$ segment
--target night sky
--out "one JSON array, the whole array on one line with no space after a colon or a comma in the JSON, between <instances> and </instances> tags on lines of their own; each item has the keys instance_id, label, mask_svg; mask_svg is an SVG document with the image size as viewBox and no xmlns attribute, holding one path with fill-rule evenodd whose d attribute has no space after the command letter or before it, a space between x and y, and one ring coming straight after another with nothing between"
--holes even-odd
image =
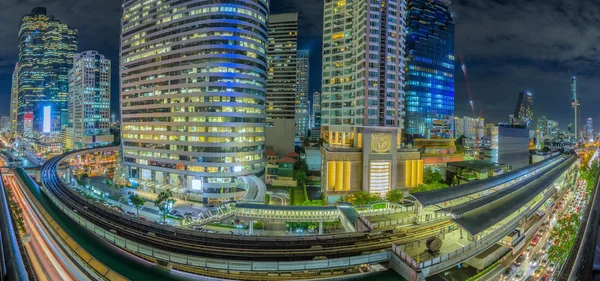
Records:
<instances>
[{"instance_id":1,"label":"night sky","mask_svg":"<svg viewBox=\"0 0 600 281\"><path fill-rule=\"evenodd\" d=\"M451 6L456 24L456 91L455 116L472 115L464 77L460 68L459 54L463 54L468 70L471 88L476 106L476 115L483 107L483 117L489 122L507 121L509 114L513 113L519 91L526 90L533 92L535 121L542 115L558 121L562 130L571 122L570 93L570 76L577 75L582 111L582 120L591 117L600 125L600 110L595 109L600 102L600 95L593 90L600 88L600 5L593 5L593 1L579 0L566 1L560 0L454 0ZM36 6L46 6L49 15L54 15L63 22L79 30L79 51L96 50L113 60L112 107L114 113L118 110L118 57L120 25L120 0L0 0L0 78L0 97L7 102L10 97L10 81L17 55L17 34L20 17ZM271 0L271 12L300 12L299 48L311 50L310 89L320 89L322 18L323 0ZM0 106L0 115L8 115L9 103L4 101Z\"/></svg>"}]
</instances>

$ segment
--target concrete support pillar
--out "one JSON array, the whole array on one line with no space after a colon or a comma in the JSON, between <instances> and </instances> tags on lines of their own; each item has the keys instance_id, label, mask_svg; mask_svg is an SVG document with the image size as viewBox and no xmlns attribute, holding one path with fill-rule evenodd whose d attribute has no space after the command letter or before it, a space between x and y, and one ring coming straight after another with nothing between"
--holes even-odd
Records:
<instances>
[{"instance_id":1,"label":"concrete support pillar","mask_svg":"<svg viewBox=\"0 0 600 281\"><path fill-rule=\"evenodd\" d=\"M254 234L253 231L253 221L250 221L249 226L249 235L253 235Z\"/></svg>"},{"instance_id":2,"label":"concrete support pillar","mask_svg":"<svg viewBox=\"0 0 600 281\"><path fill-rule=\"evenodd\" d=\"M320 235L324 234L323 233L323 222L319 222L318 233Z\"/></svg>"}]
</instances>

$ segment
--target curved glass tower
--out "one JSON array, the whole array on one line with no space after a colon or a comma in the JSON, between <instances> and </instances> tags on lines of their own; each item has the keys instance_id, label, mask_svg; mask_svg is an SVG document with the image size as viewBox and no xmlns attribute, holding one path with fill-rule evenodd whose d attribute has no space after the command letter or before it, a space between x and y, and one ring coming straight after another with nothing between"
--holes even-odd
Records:
<instances>
[{"instance_id":1,"label":"curved glass tower","mask_svg":"<svg viewBox=\"0 0 600 281\"><path fill-rule=\"evenodd\" d=\"M265 103L267 68L266 56L268 0L124 0L123 7L121 53L121 109L123 162L128 168L130 176L157 191L168 186L180 194L189 191L204 192L204 198L227 198L243 183L242 177L260 177L264 172L264 151Z\"/></svg>"}]
</instances>

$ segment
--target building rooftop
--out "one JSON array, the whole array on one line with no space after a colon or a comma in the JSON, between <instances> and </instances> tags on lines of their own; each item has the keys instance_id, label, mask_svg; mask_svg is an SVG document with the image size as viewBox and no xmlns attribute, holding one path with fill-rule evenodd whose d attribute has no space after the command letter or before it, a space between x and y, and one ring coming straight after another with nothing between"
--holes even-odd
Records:
<instances>
[{"instance_id":1,"label":"building rooftop","mask_svg":"<svg viewBox=\"0 0 600 281\"><path fill-rule=\"evenodd\" d=\"M493 187L510 181L524 175L553 161L558 159L559 157L563 157L563 161L567 158L560 155L531 165L505 173L504 174L484 179L446 188L431 191L421 192L410 194L414 197L425 207L460 198L486 190Z\"/></svg>"},{"instance_id":2,"label":"building rooftop","mask_svg":"<svg viewBox=\"0 0 600 281\"><path fill-rule=\"evenodd\" d=\"M445 208L440 211L451 213L456 216L461 216L466 213L473 211L477 209L488 205L510 194L535 181L538 177L529 177L517 183L493 193L467 202L459 205ZM564 166L566 162L557 162L553 163L551 169Z\"/></svg>"},{"instance_id":3,"label":"building rooftop","mask_svg":"<svg viewBox=\"0 0 600 281\"><path fill-rule=\"evenodd\" d=\"M276 161L279 163L294 163L297 161L294 159L289 157L285 157Z\"/></svg>"},{"instance_id":4,"label":"building rooftop","mask_svg":"<svg viewBox=\"0 0 600 281\"><path fill-rule=\"evenodd\" d=\"M502 168L506 166L506 165L494 163L494 162L486 160L468 160L466 161L454 162L450 162L446 165L462 169L467 169L479 171L484 171L496 168Z\"/></svg>"},{"instance_id":5,"label":"building rooftop","mask_svg":"<svg viewBox=\"0 0 600 281\"><path fill-rule=\"evenodd\" d=\"M335 206L294 206L288 205L284 206L280 205L273 205L255 204L241 203L237 203L235 208L258 209L270 210L287 211L332 211L338 208Z\"/></svg>"},{"instance_id":6,"label":"building rooftop","mask_svg":"<svg viewBox=\"0 0 600 281\"><path fill-rule=\"evenodd\" d=\"M452 220L472 235L475 235L487 229L521 208L539 194L556 180L578 159L574 155L557 168L541 177L536 178L532 183L500 199L496 200L483 208L479 208L467 213L462 217ZM553 193L549 192L549 194L545 194L545 199Z\"/></svg>"},{"instance_id":7,"label":"building rooftop","mask_svg":"<svg viewBox=\"0 0 600 281\"><path fill-rule=\"evenodd\" d=\"M290 152L285 155L287 157L299 157L300 155L294 152Z\"/></svg>"},{"instance_id":8,"label":"building rooftop","mask_svg":"<svg viewBox=\"0 0 600 281\"><path fill-rule=\"evenodd\" d=\"M275 151L271 150L266 150L265 153L266 156L277 156L277 153Z\"/></svg>"}]
</instances>

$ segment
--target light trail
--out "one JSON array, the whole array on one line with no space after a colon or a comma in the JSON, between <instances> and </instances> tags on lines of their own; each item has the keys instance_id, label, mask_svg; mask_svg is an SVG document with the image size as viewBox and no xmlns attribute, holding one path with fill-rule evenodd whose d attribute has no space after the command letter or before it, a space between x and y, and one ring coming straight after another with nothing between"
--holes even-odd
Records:
<instances>
[{"instance_id":1,"label":"light trail","mask_svg":"<svg viewBox=\"0 0 600 281\"><path fill-rule=\"evenodd\" d=\"M23 211L23 218L26 230L30 235L30 242L25 244L30 259L39 280L47 280L51 281L58 280L72 281L89 280L71 261L61 249L45 227L43 223L25 197L19 185L13 177L3 176L4 183L11 187L15 199Z\"/></svg>"}]
</instances>

